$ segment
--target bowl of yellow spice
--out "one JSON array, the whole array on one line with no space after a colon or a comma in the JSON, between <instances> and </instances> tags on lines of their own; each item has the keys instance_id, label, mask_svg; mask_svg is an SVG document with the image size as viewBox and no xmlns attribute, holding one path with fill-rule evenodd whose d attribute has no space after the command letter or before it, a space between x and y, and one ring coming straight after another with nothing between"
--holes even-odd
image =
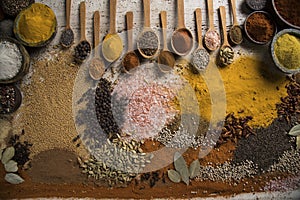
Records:
<instances>
[{"instance_id":1,"label":"bowl of yellow spice","mask_svg":"<svg viewBox=\"0 0 300 200\"><path fill-rule=\"evenodd\" d=\"M289 74L292 74L300 72L300 31L295 29L284 29L275 35L271 44L271 52L273 60L276 66L282 71Z\"/></svg>"},{"instance_id":2,"label":"bowl of yellow spice","mask_svg":"<svg viewBox=\"0 0 300 200\"><path fill-rule=\"evenodd\" d=\"M40 3L33 3L33 4L19 13L15 20L14 27L14 33L16 37L23 45L33 47L41 47L46 45L50 43L55 36L57 31L57 20L55 14L51 8L44 4Z\"/></svg>"}]
</instances>

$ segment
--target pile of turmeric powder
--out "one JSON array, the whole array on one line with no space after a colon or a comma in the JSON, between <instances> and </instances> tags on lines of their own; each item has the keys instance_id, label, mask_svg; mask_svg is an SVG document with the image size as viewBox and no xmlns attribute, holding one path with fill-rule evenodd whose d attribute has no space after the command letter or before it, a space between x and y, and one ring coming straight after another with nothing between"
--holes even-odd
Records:
<instances>
[{"instance_id":1,"label":"pile of turmeric powder","mask_svg":"<svg viewBox=\"0 0 300 200\"><path fill-rule=\"evenodd\" d=\"M284 75L274 70L267 64L252 57L245 56L241 56L231 65L225 68L219 69L221 76L221 80L214 80L217 81L223 81L226 97L226 114L233 113L238 117L252 116L254 118L248 124L253 127L265 127L271 124L274 119L277 118L276 103L280 102L280 98L286 95L285 85L288 83ZM188 81L190 85L194 88L199 104L200 116L209 121L211 120L212 112L212 103L211 95L205 80L211 69L216 67L214 62L212 60L204 74L196 74L192 72L188 66L183 68L180 72L181 76ZM215 77L207 77L211 79Z\"/></svg>"}]
</instances>

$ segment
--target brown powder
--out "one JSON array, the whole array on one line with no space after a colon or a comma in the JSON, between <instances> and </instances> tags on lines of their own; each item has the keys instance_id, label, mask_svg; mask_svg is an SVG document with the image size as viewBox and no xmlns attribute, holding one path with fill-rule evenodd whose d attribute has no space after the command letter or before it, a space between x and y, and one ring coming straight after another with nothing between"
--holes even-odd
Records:
<instances>
[{"instance_id":1,"label":"brown powder","mask_svg":"<svg viewBox=\"0 0 300 200\"><path fill-rule=\"evenodd\" d=\"M127 71L129 71L136 67L138 67L140 63L139 64L139 59L135 53L133 52L129 52L129 54L128 52L124 58L123 63L122 63L124 67Z\"/></svg>"},{"instance_id":2,"label":"brown powder","mask_svg":"<svg viewBox=\"0 0 300 200\"><path fill-rule=\"evenodd\" d=\"M76 67L70 67L72 60L72 54L70 50L66 51L55 52L51 60L46 59L36 60L32 60L32 66L33 72L30 85L21 84L21 89L23 93L23 104L17 112L18 117L14 120L14 124L16 133L20 133L23 128L26 133L23 139L33 144L31 150L31 157L45 150L56 148L66 149L74 152L79 151L83 153L87 151L82 147L78 148L72 141L77 135L73 118L72 107L72 96L74 83L78 68Z\"/></svg>"},{"instance_id":3,"label":"brown powder","mask_svg":"<svg viewBox=\"0 0 300 200\"><path fill-rule=\"evenodd\" d=\"M187 53L190 49L191 51L192 45L192 39L188 31L184 29L179 29L181 30L176 31L172 37L173 45L175 49L177 52L182 54Z\"/></svg>"},{"instance_id":4,"label":"brown powder","mask_svg":"<svg viewBox=\"0 0 300 200\"><path fill-rule=\"evenodd\" d=\"M300 27L300 19L299 15L300 11L300 1L298 0L275 0L274 2L277 10L282 17L283 18L288 22L299 27Z\"/></svg>"},{"instance_id":5,"label":"brown powder","mask_svg":"<svg viewBox=\"0 0 300 200\"><path fill-rule=\"evenodd\" d=\"M254 40L260 42L267 42L271 40L275 33L276 28L274 23L269 17L266 13L256 12L258 13L253 13L248 19L246 22L246 29L250 37Z\"/></svg>"}]
</instances>

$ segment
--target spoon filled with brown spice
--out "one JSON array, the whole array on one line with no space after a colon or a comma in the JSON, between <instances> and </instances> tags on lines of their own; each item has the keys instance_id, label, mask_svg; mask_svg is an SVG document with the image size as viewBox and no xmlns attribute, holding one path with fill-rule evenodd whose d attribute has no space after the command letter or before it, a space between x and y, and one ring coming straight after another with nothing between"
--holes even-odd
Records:
<instances>
[{"instance_id":1,"label":"spoon filled with brown spice","mask_svg":"<svg viewBox=\"0 0 300 200\"><path fill-rule=\"evenodd\" d=\"M99 80L102 76L104 73L105 69L105 65L101 58L100 57L99 47L100 37L100 16L99 11L95 11L94 16L94 53L94 57L91 61L91 62L89 66L89 73L92 79L93 78L95 80Z\"/></svg>"},{"instance_id":2,"label":"spoon filled with brown spice","mask_svg":"<svg viewBox=\"0 0 300 200\"><path fill-rule=\"evenodd\" d=\"M214 21L213 4L213 0L207 0L208 12L209 24L209 28L205 35L204 39L205 43L205 46L211 51L213 51L220 47L220 36L218 32L216 30L214 26Z\"/></svg>"},{"instance_id":3,"label":"spoon filled with brown spice","mask_svg":"<svg viewBox=\"0 0 300 200\"><path fill-rule=\"evenodd\" d=\"M201 71L205 69L207 66L209 62L210 56L209 58L209 54L207 51L203 46L202 37L202 15L200 7L195 10L196 20L196 25L198 40L198 48L194 51L192 59L192 63L195 68L197 71Z\"/></svg>"},{"instance_id":4,"label":"spoon filled with brown spice","mask_svg":"<svg viewBox=\"0 0 300 200\"><path fill-rule=\"evenodd\" d=\"M70 21L71 5L71 0L66 0L66 27L64 31L62 33L60 40L61 45L66 48L68 48L73 44L74 40L74 33L72 29L71 30Z\"/></svg>"},{"instance_id":5,"label":"spoon filled with brown spice","mask_svg":"<svg viewBox=\"0 0 300 200\"><path fill-rule=\"evenodd\" d=\"M131 11L126 13L127 32L128 42L127 40L128 46L128 51L125 55L122 61L123 69L124 67L125 72L130 73L131 70L139 66L140 64L138 56L136 54L133 49L133 11L132 13Z\"/></svg>"},{"instance_id":6,"label":"spoon filled with brown spice","mask_svg":"<svg viewBox=\"0 0 300 200\"><path fill-rule=\"evenodd\" d=\"M243 40L242 29L239 25L237 20L236 9L236 0L229 0L231 1L231 5L233 16L233 25L230 30L229 35L229 37L232 43L237 45L242 43Z\"/></svg>"},{"instance_id":7,"label":"spoon filled with brown spice","mask_svg":"<svg viewBox=\"0 0 300 200\"><path fill-rule=\"evenodd\" d=\"M220 49L219 54L219 64L222 66L226 66L232 63L233 62L234 54L233 48L232 48L228 42L227 36L226 25L226 15L225 8L224 6L220 6L219 10L220 12L222 28L223 36L223 43Z\"/></svg>"},{"instance_id":8,"label":"spoon filled with brown spice","mask_svg":"<svg viewBox=\"0 0 300 200\"><path fill-rule=\"evenodd\" d=\"M160 53L158 57L158 61L159 67L162 72L167 72L171 70L174 67L175 63L175 59L173 54L168 50L167 43L167 15L166 11L161 11L160 15L161 19L162 26L163 40L163 49Z\"/></svg>"},{"instance_id":9,"label":"spoon filled with brown spice","mask_svg":"<svg viewBox=\"0 0 300 200\"><path fill-rule=\"evenodd\" d=\"M86 18L86 6L84 1L80 3L80 22L81 38L79 43L75 48L75 60L78 62L82 62L87 59L91 51L91 47L90 43L86 40L86 36L85 32L86 26L85 22Z\"/></svg>"},{"instance_id":10,"label":"spoon filled with brown spice","mask_svg":"<svg viewBox=\"0 0 300 200\"><path fill-rule=\"evenodd\" d=\"M193 46L193 37L190 31L190 30L185 27L184 12L184 1L182 0L177 0L178 19L178 23L177 28L173 33L171 40L171 44L173 49L176 54L180 56L184 56L188 54L192 50Z\"/></svg>"}]
</instances>

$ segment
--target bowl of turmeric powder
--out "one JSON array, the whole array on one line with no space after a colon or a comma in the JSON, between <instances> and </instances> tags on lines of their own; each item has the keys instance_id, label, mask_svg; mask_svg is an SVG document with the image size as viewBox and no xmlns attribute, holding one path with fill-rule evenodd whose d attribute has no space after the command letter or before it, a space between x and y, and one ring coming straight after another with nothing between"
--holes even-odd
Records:
<instances>
[{"instance_id":1,"label":"bowl of turmeric powder","mask_svg":"<svg viewBox=\"0 0 300 200\"><path fill-rule=\"evenodd\" d=\"M292 74L300 72L300 31L296 29L285 29L276 34L272 41L271 46L271 50L272 58L275 64L279 69L285 73Z\"/></svg>"},{"instance_id":2,"label":"bowl of turmeric powder","mask_svg":"<svg viewBox=\"0 0 300 200\"><path fill-rule=\"evenodd\" d=\"M19 13L15 20L14 27L14 33L16 37L23 45L33 47L41 47L46 45L50 43L55 36L57 31L57 20L55 14L51 8L44 4L40 3L33 3L33 4Z\"/></svg>"}]
</instances>

